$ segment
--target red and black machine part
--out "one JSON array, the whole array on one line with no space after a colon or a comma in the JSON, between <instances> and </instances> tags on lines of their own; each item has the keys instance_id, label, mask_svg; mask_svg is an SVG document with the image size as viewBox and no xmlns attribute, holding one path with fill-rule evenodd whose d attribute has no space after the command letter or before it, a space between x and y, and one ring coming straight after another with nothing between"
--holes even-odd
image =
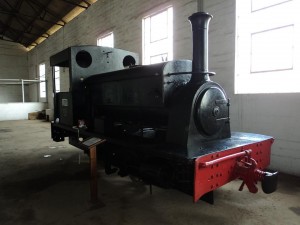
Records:
<instances>
[{"instance_id":1,"label":"red and black machine part","mask_svg":"<svg viewBox=\"0 0 300 225\"><path fill-rule=\"evenodd\" d=\"M257 190L256 183L261 180L264 193L270 193L276 190L278 172L264 172L270 163L271 147L274 138L265 135L235 132L231 132L229 111L230 103L222 87L209 79L215 73L208 71L208 33L209 23L212 17L209 13L199 12L188 17L192 25L193 37L193 60L176 60L150 65L136 65L139 60L137 54L119 49L95 46L78 46L70 47L54 55L50 59L51 66L68 67L70 76L70 92L55 93L55 84L54 89L55 120L51 124L53 141L64 141L65 137L69 137L69 143L80 148L80 138L99 137L107 141L96 149L104 162L106 174L117 172L121 176L132 175L148 183L167 188L174 188L193 196L195 202L201 198L212 203L214 190L235 179L242 179L241 191L244 185L254 194Z\"/></svg>"}]
</instances>

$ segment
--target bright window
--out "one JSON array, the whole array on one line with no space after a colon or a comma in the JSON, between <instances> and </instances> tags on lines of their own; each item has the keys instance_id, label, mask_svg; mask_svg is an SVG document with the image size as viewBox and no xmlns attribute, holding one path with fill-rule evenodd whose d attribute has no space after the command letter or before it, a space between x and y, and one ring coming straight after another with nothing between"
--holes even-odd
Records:
<instances>
[{"instance_id":1,"label":"bright window","mask_svg":"<svg viewBox=\"0 0 300 225\"><path fill-rule=\"evenodd\" d=\"M97 45L99 46L112 47L113 49L114 45L114 39L113 32L109 32L111 33L108 33L99 37L97 40Z\"/></svg>"},{"instance_id":2,"label":"bright window","mask_svg":"<svg viewBox=\"0 0 300 225\"><path fill-rule=\"evenodd\" d=\"M165 61L169 61L173 59L173 9L174 8L170 7L164 10L148 16L143 19L143 64L152 64L161 62Z\"/></svg>"},{"instance_id":3,"label":"bright window","mask_svg":"<svg viewBox=\"0 0 300 225\"><path fill-rule=\"evenodd\" d=\"M56 92L60 92L60 67L55 66L54 68L55 80L55 90Z\"/></svg>"},{"instance_id":4,"label":"bright window","mask_svg":"<svg viewBox=\"0 0 300 225\"><path fill-rule=\"evenodd\" d=\"M250 93L279 93L300 92L300 61L300 16L299 12L300 5L299 0L237 0L236 48L235 91L237 94Z\"/></svg>"},{"instance_id":5,"label":"bright window","mask_svg":"<svg viewBox=\"0 0 300 225\"><path fill-rule=\"evenodd\" d=\"M43 63L41 64L39 64L39 78L40 82L39 89L39 94L40 98L46 98L46 78L45 74L46 74L45 68L45 64Z\"/></svg>"}]
</instances>

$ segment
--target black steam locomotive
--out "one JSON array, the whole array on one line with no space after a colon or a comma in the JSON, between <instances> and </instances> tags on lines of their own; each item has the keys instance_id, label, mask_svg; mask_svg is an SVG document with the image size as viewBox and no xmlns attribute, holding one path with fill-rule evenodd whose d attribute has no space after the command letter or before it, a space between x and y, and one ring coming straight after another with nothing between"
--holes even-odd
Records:
<instances>
[{"instance_id":1,"label":"black steam locomotive","mask_svg":"<svg viewBox=\"0 0 300 225\"><path fill-rule=\"evenodd\" d=\"M193 61L187 60L177 60L150 65L137 65L139 60L137 54L119 49L95 46L80 46L70 47L49 58L51 66L68 67L70 76L70 91L57 93L54 86L55 121L51 124L53 141L64 141L64 137L69 137L69 143L83 149L81 139L87 140L92 137L96 137L107 140L98 149L101 158L104 162L105 170L108 174L115 172L122 176L130 175L138 177L147 183L169 188L174 188L194 196L194 202L202 197L210 202L214 201L212 191L238 177L243 181L241 189L245 183L251 193L257 192L256 181L262 181L263 192L270 193L276 189L277 173L263 172L270 162L270 151L273 141L272 137L257 134L241 133L231 133L229 111L230 103L222 87L209 79L215 73L208 71L208 30L209 22L212 16L206 13L198 12L189 17L192 26L193 36ZM53 74L53 84L55 79Z\"/></svg>"}]
</instances>

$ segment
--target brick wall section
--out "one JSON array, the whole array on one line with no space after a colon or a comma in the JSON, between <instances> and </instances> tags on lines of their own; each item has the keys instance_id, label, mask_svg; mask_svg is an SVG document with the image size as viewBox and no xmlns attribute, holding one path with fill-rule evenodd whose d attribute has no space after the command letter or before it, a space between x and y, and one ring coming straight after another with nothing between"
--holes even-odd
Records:
<instances>
[{"instance_id":1,"label":"brick wall section","mask_svg":"<svg viewBox=\"0 0 300 225\"><path fill-rule=\"evenodd\" d=\"M157 9L171 5L174 7L174 58L179 59L191 59L192 53L191 33L189 23L187 19L189 15L195 12L197 8L197 0L176 0L171 1L161 0L156 1L140 0L125 0L121 1L115 0L103 0L97 2L84 12L41 44L29 52L28 56L29 62L29 73L31 78L38 76L37 65L45 61L46 67L46 73L48 84L48 100L49 108L53 108L52 95L51 69L49 65L49 57L54 54L70 46L79 45L96 45L97 37L106 32L113 31L115 40L115 47L135 52L142 54L142 18ZM62 89L66 90L66 79L62 79ZM37 90L33 90L32 96L33 98Z\"/></svg>"},{"instance_id":2,"label":"brick wall section","mask_svg":"<svg viewBox=\"0 0 300 225\"><path fill-rule=\"evenodd\" d=\"M28 73L27 50L19 44L14 43L6 41L0 40L0 79L28 79ZM0 103L13 102L22 102L22 92L21 85L0 85ZM28 99L28 93L26 90L26 94L25 98Z\"/></svg>"},{"instance_id":3,"label":"brick wall section","mask_svg":"<svg viewBox=\"0 0 300 225\"><path fill-rule=\"evenodd\" d=\"M299 93L279 94L252 94L234 95L235 42L235 0L204 0L204 10L214 15L210 28L210 41L209 45L210 49L209 53L210 57L210 69L218 74L212 79L218 82L223 86L232 102L231 107L231 122L232 130L264 134L275 137L275 142L272 149L271 167L280 171L300 176L300 134L299 130L300 124L300 115L299 110L300 102ZM287 85L290 81L286 81L281 85Z\"/></svg>"}]
</instances>

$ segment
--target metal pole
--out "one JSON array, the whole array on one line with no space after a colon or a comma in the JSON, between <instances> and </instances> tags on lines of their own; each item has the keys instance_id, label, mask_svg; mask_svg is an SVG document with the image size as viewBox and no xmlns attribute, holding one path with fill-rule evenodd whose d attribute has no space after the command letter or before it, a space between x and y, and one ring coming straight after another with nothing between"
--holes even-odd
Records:
<instances>
[{"instance_id":1,"label":"metal pole","mask_svg":"<svg viewBox=\"0 0 300 225\"><path fill-rule=\"evenodd\" d=\"M198 12L203 12L204 10L204 0L197 0L197 4Z\"/></svg>"},{"instance_id":2,"label":"metal pole","mask_svg":"<svg viewBox=\"0 0 300 225\"><path fill-rule=\"evenodd\" d=\"M37 83L41 81L37 80L24 80L24 82L32 82L32 83L36 82Z\"/></svg>"},{"instance_id":3,"label":"metal pole","mask_svg":"<svg viewBox=\"0 0 300 225\"><path fill-rule=\"evenodd\" d=\"M23 80L25 82L34 82L32 83L36 82L40 82L40 80L33 80L19 79L0 79L0 83L1 81L6 82L19 82Z\"/></svg>"},{"instance_id":4,"label":"metal pole","mask_svg":"<svg viewBox=\"0 0 300 225\"><path fill-rule=\"evenodd\" d=\"M92 203L96 203L98 199L97 176L97 160L96 145L89 147L90 159L90 173L91 171L90 185L91 199Z\"/></svg>"},{"instance_id":5,"label":"metal pole","mask_svg":"<svg viewBox=\"0 0 300 225\"><path fill-rule=\"evenodd\" d=\"M21 81L21 79L0 79L0 81Z\"/></svg>"},{"instance_id":6,"label":"metal pole","mask_svg":"<svg viewBox=\"0 0 300 225\"><path fill-rule=\"evenodd\" d=\"M22 100L24 104L25 101L24 88L24 80L23 79L21 80L22 84Z\"/></svg>"}]
</instances>

